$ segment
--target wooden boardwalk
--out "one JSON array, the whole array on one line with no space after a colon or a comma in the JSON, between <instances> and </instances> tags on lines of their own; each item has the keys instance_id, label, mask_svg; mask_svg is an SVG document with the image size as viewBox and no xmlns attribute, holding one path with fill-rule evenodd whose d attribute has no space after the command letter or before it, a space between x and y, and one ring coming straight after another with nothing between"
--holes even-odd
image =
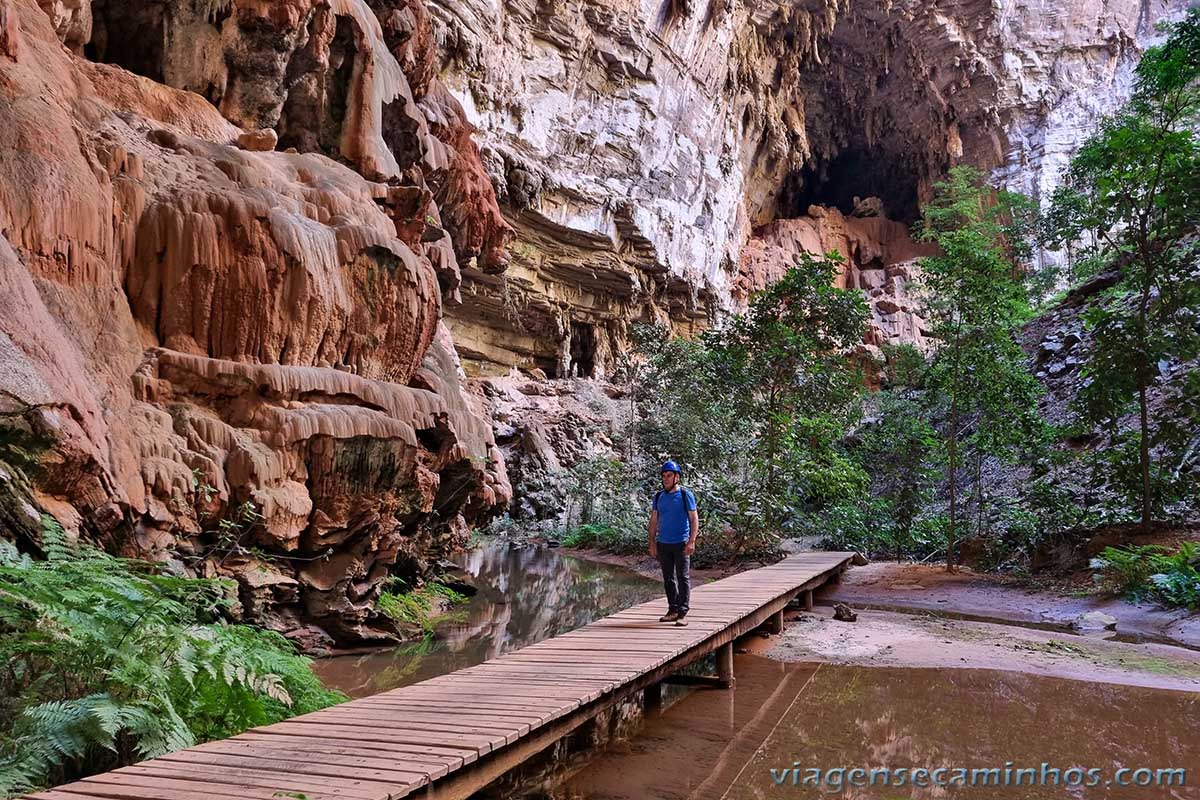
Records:
<instances>
[{"instance_id":1,"label":"wooden boardwalk","mask_svg":"<svg viewBox=\"0 0 1200 800\"><path fill-rule=\"evenodd\" d=\"M643 693L651 704L664 678L715 651L722 685L732 685L732 642L763 623L782 627L782 609L794 598L811 605L811 590L840 576L854 554L842 552L814 552L792 556L778 563L693 588L687 628L656 621L665 609L663 599L643 603L560 636L548 639L470 668L246 732L229 739L204 744L33 795L37 800L192 800L203 797L218 800L326 800L332 798L379 800L408 797L464 799L617 702Z\"/></svg>"}]
</instances>

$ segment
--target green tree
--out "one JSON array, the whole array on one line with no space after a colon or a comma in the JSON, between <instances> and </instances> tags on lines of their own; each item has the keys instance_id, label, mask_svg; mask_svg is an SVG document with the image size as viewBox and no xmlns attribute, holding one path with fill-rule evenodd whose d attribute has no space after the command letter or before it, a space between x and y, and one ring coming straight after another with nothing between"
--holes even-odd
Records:
<instances>
[{"instance_id":1,"label":"green tree","mask_svg":"<svg viewBox=\"0 0 1200 800\"><path fill-rule=\"evenodd\" d=\"M1030 314L1024 264L1029 256L1034 213L1028 198L987 187L979 171L966 166L952 169L946 181L936 184L934 200L925 207L918 231L920 239L938 244L941 254L922 260L927 302L926 313L941 344L927 377L927 384L949 404L945 432L949 510L947 538L947 570L954 570L956 541L962 521L959 492L966 444L974 453L977 506L982 522L984 498L982 460L987 455L1008 456L1037 424L1037 384L1027 369L1024 355L1014 337L1015 330Z\"/></svg>"},{"instance_id":2,"label":"green tree","mask_svg":"<svg viewBox=\"0 0 1200 800\"><path fill-rule=\"evenodd\" d=\"M1078 405L1083 422L1105 428L1119 453L1111 461L1117 484L1133 485L1142 528L1147 531L1164 496L1156 489L1154 447L1168 442L1151 429L1151 391L1173 363L1184 363L1200 354L1196 310L1200 303L1200 282L1195 235L1200 218L1200 143L1195 130L1200 117L1200 11L1194 10L1172 29L1165 44L1148 49L1139 64L1133 96L1118 114L1106 120L1073 158L1052 203L1048 244L1078 251L1119 271L1119 280L1084 315L1093 342ZM1136 431L1123 430L1120 420L1136 408Z\"/></svg>"},{"instance_id":3,"label":"green tree","mask_svg":"<svg viewBox=\"0 0 1200 800\"><path fill-rule=\"evenodd\" d=\"M760 456L760 480L763 485L773 485L790 445L802 448L824 438L817 431L828 431L828 424L818 424L819 418L843 429L863 386L861 373L848 357L850 350L861 343L868 311L861 292L837 288L834 282L845 266L837 252L818 256L804 252L778 282L754 297L746 313L737 317L717 335L715 348L728 371L727 378L735 391L735 403L747 419L753 420L762 445Z\"/></svg>"},{"instance_id":4,"label":"green tree","mask_svg":"<svg viewBox=\"0 0 1200 800\"><path fill-rule=\"evenodd\" d=\"M646 489L653 491L658 485L657 465L668 457L681 463L689 478L729 469L750 448L752 435L748 422L739 414L734 397L727 382L727 372L711 345L711 337L688 339L673 336L664 328L641 326L633 331L636 350L645 363L638 369L632 393L636 399L637 417L635 438L642 463L633 465L647 475Z\"/></svg>"},{"instance_id":5,"label":"green tree","mask_svg":"<svg viewBox=\"0 0 1200 800\"><path fill-rule=\"evenodd\" d=\"M861 292L835 288L834 283L843 266L838 256L802 254L779 282L753 297L747 311L694 340L672 339L664 331L642 330L637 340L645 361L636 386L638 415L637 438L645 473L658 482L653 462L670 455L683 465L686 485L696 493L706 540L726 527L734 532L728 546L731 553L771 551L786 526L839 497L866 489L867 478L839 445L850 420L855 419L863 379L847 355L862 339L867 312Z\"/></svg>"},{"instance_id":6,"label":"green tree","mask_svg":"<svg viewBox=\"0 0 1200 800\"><path fill-rule=\"evenodd\" d=\"M871 480L871 494L886 503L892 549L898 560L912 542L914 525L932 499L940 471L937 467L940 443L924 403L918 397L904 391L886 390L880 393L878 413L859 433L855 454Z\"/></svg>"}]
</instances>

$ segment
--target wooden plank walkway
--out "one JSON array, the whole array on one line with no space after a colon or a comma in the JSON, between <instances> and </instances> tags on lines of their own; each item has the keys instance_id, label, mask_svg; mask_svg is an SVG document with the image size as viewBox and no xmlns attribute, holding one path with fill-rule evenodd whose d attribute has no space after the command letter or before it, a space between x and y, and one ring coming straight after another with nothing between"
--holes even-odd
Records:
<instances>
[{"instance_id":1,"label":"wooden plank walkway","mask_svg":"<svg viewBox=\"0 0 1200 800\"><path fill-rule=\"evenodd\" d=\"M663 679L716 650L731 663L733 639L772 619L779 624L783 607L794 598L840 576L854 555L846 552L811 552L792 556L778 563L693 588L688 627L679 627L656 621L665 609L662 598L635 606L560 636L533 644L470 668L249 731L229 739L204 744L33 795L38 800L192 800L199 797L221 800L331 799L378 800L407 797L463 799L564 736L612 704L644 690L657 690Z\"/></svg>"}]
</instances>

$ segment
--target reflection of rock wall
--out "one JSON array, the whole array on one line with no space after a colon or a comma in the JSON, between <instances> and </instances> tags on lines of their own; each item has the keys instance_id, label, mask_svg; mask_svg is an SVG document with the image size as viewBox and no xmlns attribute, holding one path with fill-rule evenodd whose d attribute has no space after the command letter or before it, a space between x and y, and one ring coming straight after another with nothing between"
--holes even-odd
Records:
<instances>
[{"instance_id":1,"label":"reflection of rock wall","mask_svg":"<svg viewBox=\"0 0 1200 800\"><path fill-rule=\"evenodd\" d=\"M456 153L432 134L370 8L360 1L215 4L206 17L189 4L95 2L91 9L98 40L87 41L87 3L1 2L0 94L0 364L0 476L5 531L32 546L46 511L70 530L122 552L171 561L179 570L238 577L246 612L304 640L366 641L391 635L371 609L380 583L392 569L418 572L429 558L463 544L469 524L508 499L509 487L491 432L460 388L458 364L440 318L443 292L454 297L458 255L440 221L433 195L454 181ZM290 67L326 84L313 117L267 102ZM288 112L320 134L310 153L268 152L271 135L246 136L234 123L281 128ZM204 91L208 100L69 53L57 36L77 51L105 50L134 66ZM269 31L290 56L272 60L261 39ZM225 57L197 63L208 37ZM392 114L406 110L409 127L385 118L383 100ZM262 521L237 511L248 502ZM236 524L219 536L220 520Z\"/></svg>"}]
</instances>

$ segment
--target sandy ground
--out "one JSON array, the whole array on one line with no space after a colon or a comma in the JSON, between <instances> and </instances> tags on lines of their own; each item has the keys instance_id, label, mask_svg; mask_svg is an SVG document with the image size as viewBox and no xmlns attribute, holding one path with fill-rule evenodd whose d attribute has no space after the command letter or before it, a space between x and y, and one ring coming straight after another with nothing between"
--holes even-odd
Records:
<instances>
[{"instance_id":1,"label":"sandy ground","mask_svg":"<svg viewBox=\"0 0 1200 800\"><path fill-rule=\"evenodd\" d=\"M907 610L945 612L993 621L1005 621L1048 626L1067 626L1085 612L1099 611L1117 618L1116 632L1123 638L1140 639L1200 648L1200 613L1183 610L1164 610L1152 604L1134 604L1117 598L1089 596L1080 597L1045 591L1030 590L1000 576L977 573L964 569L950 575L942 567L891 562L878 562L850 569L839 586L831 587L818 595L819 602L844 602L854 607L886 606L889 610Z\"/></svg>"},{"instance_id":2,"label":"sandy ground","mask_svg":"<svg viewBox=\"0 0 1200 800\"><path fill-rule=\"evenodd\" d=\"M743 646L749 652L784 661L822 662L845 665L1007 670L1080 680L1200 692L1200 653L1173 646L1147 643L1135 644L992 623L984 623L885 611L859 610L857 623L833 621L831 608L819 607L813 612L789 613L783 635L751 638Z\"/></svg>"}]
</instances>

